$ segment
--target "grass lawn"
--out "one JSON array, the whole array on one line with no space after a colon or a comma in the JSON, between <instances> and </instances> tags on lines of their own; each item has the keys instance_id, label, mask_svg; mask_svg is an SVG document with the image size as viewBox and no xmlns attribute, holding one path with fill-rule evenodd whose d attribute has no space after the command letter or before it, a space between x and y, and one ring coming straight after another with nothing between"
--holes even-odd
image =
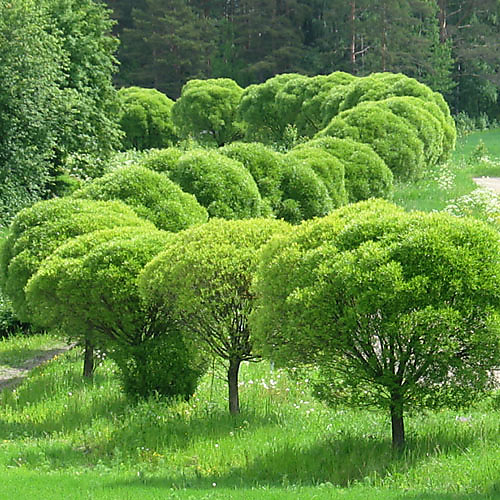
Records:
<instances>
[{"instance_id":1,"label":"grass lawn","mask_svg":"<svg viewBox=\"0 0 500 500\"><path fill-rule=\"evenodd\" d=\"M244 499L275 498L410 499L414 500L489 499L500 498L500 397L493 397L476 408L409 415L407 419L408 449L403 457L395 457L391 454L389 417L382 412L327 408L313 399L306 381L278 370L271 371L268 363L245 364L242 369L241 385L242 411L240 416L232 417L227 413L225 381L217 371L206 376L192 400L171 405L155 400L132 404L121 394L113 363L106 361L99 366L93 382L84 381L80 375L82 353L76 349L34 370L28 380L15 391L6 390L0 396L0 498L100 499L213 498ZM16 337L0 345L0 353L15 349Z\"/></svg>"}]
</instances>

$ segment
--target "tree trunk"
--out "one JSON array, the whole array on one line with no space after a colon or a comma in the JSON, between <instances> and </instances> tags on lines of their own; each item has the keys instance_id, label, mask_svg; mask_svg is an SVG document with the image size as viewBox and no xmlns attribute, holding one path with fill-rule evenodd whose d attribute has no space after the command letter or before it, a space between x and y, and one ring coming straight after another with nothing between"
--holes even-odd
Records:
<instances>
[{"instance_id":1,"label":"tree trunk","mask_svg":"<svg viewBox=\"0 0 500 500\"><path fill-rule=\"evenodd\" d=\"M351 26L351 48L350 52L351 66L351 70L352 74L356 74L356 28L355 24L356 20L356 2L353 0L351 3L351 12L350 16Z\"/></svg>"},{"instance_id":2,"label":"tree trunk","mask_svg":"<svg viewBox=\"0 0 500 500\"><path fill-rule=\"evenodd\" d=\"M236 359L230 359L228 374L229 401L229 410L231 414L237 414L240 412L239 401L238 380L239 368L242 360Z\"/></svg>"},{"instance_id":3,"label":"tree trunk","mask_svg":"<svg viewBox=\"0 0 500 500\"><path fill-rule=\"evenodd\" d=\"M438 13L439 24L440 42L445 43L448 37L447 32L447 19L446 4L446 0L440 0L439 3L439 15Z\"/></svg>"},{"instance_id":4,"label":"tree trunk","mask_svg":"<svg viewBox=\"0 0 500 500\"><path fill-rule=\"evenodd\" d=\"M89 378L93 376L95 366L94 359L94 350L92 342L86 338L84 347L85 351L84 353L84 357L83 376Z\"/></svg>"},{"instance_id":5,"label":"tree trunk","mask_svg":"<svg viewBox=\"0 0 500 500\"><path fill-rule=\"evenodd\" d=\"M392 430L392 445L393 451L399 452L404 449L405 441L405 435L403 415L403 401L400 393L396 392L391 394L391 403L390 407Z\"/></svg>"}]
</instances>

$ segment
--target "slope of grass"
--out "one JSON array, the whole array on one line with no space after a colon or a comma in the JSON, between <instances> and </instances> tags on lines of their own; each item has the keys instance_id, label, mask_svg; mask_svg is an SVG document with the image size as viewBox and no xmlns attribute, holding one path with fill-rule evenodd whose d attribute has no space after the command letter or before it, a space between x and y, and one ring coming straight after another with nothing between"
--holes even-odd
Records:
<instances>
[{"instance_id":1,"label":"slope of grass","mask_svg":"<svg viewBox=\"0 0 500 500\"><path fill-rule=\"evenodd\" d=\"M99 366L93 382L83 381L80 375L81 352L75 350L35 370L27 381L15 391L4 391L0 397L0 491L8 498L7 492L17 492L17 498L47 498L36 492L51 491L51 498L229 498L242 499L251 498L440 499L493 498L500 493L500 403L493 398L474 409L410 415L408 419L408 449L404 457L394 457L391 452L389 419L383 412L329 409L312 398L306 381L277 370L271 371L267 363L243 365L241 382L242 414L234 418L227 414L225 381L218 371L205 377L198 391L189 403L183 401L171 404L155 399L131 405L121 393L113 363L107 360Z\"/></svg>"},{"instance_id":2,"label":"slope of grass","mask_svg":"<svg viewBox=\"0 0 500 500\"><path fill-rule=\"evenodd\" d=\"M434 167L428 170L422 179L415 182L400 183L396 184L393 201L409 210L421 210L425 211L442 210L479 188L472 179L476 177L486 176L493 177L500 176L500 128L483 132L473 133L460 140L452 157L447 164ZM480 140L484 145L487 158L475 158Z\"/></svg>"}]
</instances>

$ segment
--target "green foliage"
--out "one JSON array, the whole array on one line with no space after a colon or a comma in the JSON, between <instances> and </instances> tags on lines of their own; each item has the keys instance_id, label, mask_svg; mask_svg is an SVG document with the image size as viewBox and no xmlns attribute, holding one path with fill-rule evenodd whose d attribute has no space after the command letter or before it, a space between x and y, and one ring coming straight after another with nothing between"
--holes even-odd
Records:
<instances>
[{"instance_id":1,"label":"green foliage","mask_svg":"<svg viewBox=\"0 0 500 500\"><path fill-rule=\"evenodd\" d=\"M420 99L424 102L423 106L441 123L443 130L443 152L438 161L442 162L446 160L454 149L456 141L456 132L454 120L451 116L449 108L442 95L433 91L428 87L414 79L401 74L385 73L374 73L372 75L354 80L345 90L343 100L339 107L339 111L344 111L353 108L362 102L371 101L380 101L392 97L415 97Z\"/></svg>"},{"instance_id":2,"label":"green foliage","mask_svg":"<svg viewBox=\"0 0 500 500\"><path fill-rule=\"evenodd\" d=\"M348 139L343 139L332 137L321 137L307 142L298 146L292 151L313 148L317 148L328 153L338 159L344 166L345 187L349 202L356 202L372 198L390 198L393 188L393 174L382 159L376 154L370 146Z\"/></svg>"},{"instance_id":3,"label":"green foliage","mask_svg":"<svg viewBox=\"0 0 500 500\"><path fill-rule=\"evenodd\" d=\"M154 258L171 238L171 234L145 227L123 228L98 231L75 238L62 245L47 259L43 262L26 287L27 301L36 306L35 321L49 327L62 326L74 339L91 338L94 343L104 349L117 363L121 370L121 378L126 393L135 397L145 397L156 394L169 397L179 395L187 398L193 393L203 368L199 358L196 362L194 346L189 347L177 333L166 329L162 319L152 314L139 297L136 280L145 265Z\"/></svg>"},{"instance_id":4,"label":"green foliage","mask_svg":"<svg viewBox=\"0 0 500 500\"><path fill-rule=\"evenodd\" d=\"M56 178L70 171L85 176L99 170L103 160L119 142L115 116L115 92L110 82L115 62L113 54L117 41L109 35L111 22L103 5L90 0L44 0L37 2L26 0L15 0L0 2L0 103L0 220L9 221L17 211L58 189Z\"/></svg>"},{"instance_id":5,"label":"green foliage","mask_svg":"<svg viewBox=\"0 0 500 500\"><path fill-rule=\"evenodd\" d=\"M154 171L168 175L175 169L178 161L184 153L184 151L178 148L172 147L150 151L140 162L141 165Z\"/></svg>"},{"instance_id":6,"label":"green foliage","mask_svg":"<svg viewBox=\"0 0 500 500\"><path fill-rule=\"evenodd\" d=\"M444 214L406 213L387 202L369 201L340 209L329 216L302 225L292 234L274 240L264 251L257 284L258 306L254 311L253 326L266 343L269 355L286 363L313 362L319 366L324 378L320 385L322 395L331 401L343 401L353 405L374 405L390 410L394 421L402 418L404 410L417 407L438 407L463 404L475 399L492 385L494 375L491 370L498 364L500 341L498 325L499 291L498 234L486 225L471 219L460 219Z\"/></svg>"},{"instance_id":7,"label":"green foliage","mask_svg":"<svg viewBox=\"0 0 500 500\"><path fill-rule=\"evenodd\" d=\"M24 288L29 279L38 269L42 261L67 240L76 236L100 229L130 226L138 226L153 227L150 223L137 216L133 210L121 202L116 201L102 202L64 198L39 202L18 213L10 227L8 235L0 254L0 284L5 294L10 300L16 316L22 321L30 321L31 314L26 305Z\"/></svg>"},{"instance_id":8,"label":"green foliage","mask_svg":"<svg viewBox=\"0 0 500 500\"><path fill-rule=\"evenodd\" d=\"M239 162L213 151L197 150L185 153L179 160L170 177L175 182L179 184L184 191L194 194L200 204L206 208L210 217L220 217L228 219L250 218L260 215L262 202L256 183L246 168Z\"/></svg>"},{"instance_id":9,"label":"green foliage","mask_svg":"<svg viewBox=\"0 0 500 500\"><path fill-rule=\"evenodd\" d=\"M292 81L304 82L306 77L298 74L282 74L273 77L261 84L251 85L244 90L238 109L239 115L244 123L246 140L261 142L268 144L279 143L282 139L285 128L288 123L286 113L283 113L276 101L276 96L288 83L290 86Z\"/></svg>"},{"instance_id":10,"label":"green foliage","mask_svg":"<svg viewBox=\"0 0 500 500\"><path fill-rule=\"evenodd\" d=\"M184 85L180 98L175 102L172 111L174 121L182 138L192 137L200 143L221 146L240 138L242 134L241 126L236 122L236 114L243 90L237 83L228 78L219 78L206 80L190 80Z\"/></svg>"},{"instance_id":11,"label":"green foliage","mask_svg":"<svg viewBox=\"0 0 500 500\"><path fill-rule=\"evenodd\" d=\"M327 187L319 175L315 172L311 166L300 162L291 162L284 165L283 173L280 188L282 192L282 201L276 212L277 217L291 223L297 224L304 220L328 214L334 207L333 203L329 195Z\"/></svg>"},{"instance_id":12,"label":"green foliage","mask_svg":"<svg viewBox=\"0 0 500 500\"><path fill-rule=\"evenodd\" d=\"M259 219L240 221L227 221L215 219L206 224L180 233L170 241L162 253L146 266L139 279L140 290L150 307L171 324L190 335L195 343L201 341L212 354L229 362L228 374L231 412L239 412L239 404L237 400L239 366L242 361L258 359L253 348L251 331L248 326L248 317L253 307L253 296L251 289L254 272L258 263L258 250L272 235L285 231L288 226L283 222L270 219Z\"/></svg>"},{"instance_id":13,"label":"green foliage","mask_svg":"<svg viewBox=\"0 0 500 500\"><path fill-rule=\"evenodd\" d=\"M242 163L252 175L258 187L264 205L268 204L270 209L275 210L279 205L281 198L280 184L284 162L283 156L261 143L256 142L252 143L235 142L219 149L219 152L226 156Z\"/></svg>"},{"instance_id":14,"label":"green foliage","mask_svg":"<svg viewBox=\"0 0 500 500\"><path fill-rule=\"evenodd\" d=\"M317 137L332 136L342 138L349 138L368 145L381 157L393 173L395 177L403 179L411 179L421 175L424 165L424 153L422 141L418 138L415 130L407 121L375 102L364 102L347 111L341 113L331 121L329 125L317 135Z\"/></svg>"},{"instance_id":15,"label":"green foliage","mask_svg":"<svg viewBox=\"0 0 500 500\"><path fill-rule=\"evenodd\" d=\"M379 105L388 109L393 113L400 117L405 119L415 130L417 136L422 142L425 159L425 163L427 167L437 164L443 157L443 150L444 132L441 123L426 109L424 101L418 98L405 96L389 98L378 102Z\"/></svg>"},{"instance_id":16,"label":"green foliage","mask_svg":"<svg viewBox=\"0 0 500 500\"><path fill-rule=\"evenodd\" d=\"M341 161L329 153L318 148L313 148L306 146L293 150L285 156L285 162L290 162L293 164L299 164L311 168L323 182L326 188L334 209L347 203L347 193L345 188L344 175L344 166Z\"/></svg>"},{"instance_id":17,"label":"green foliage","mask_svg":"<svg viewBox=\"0 0 500 500\"><path fill-rule=\"evenodd\" d=\"M32 203L45 194L47 182L49 178L49 162L56 139L54 133L62 99L60 87L63 78L58 67L63 64L64 58L57 37L48 33L47 22L38 9L32 8L31 2L18 0L13 2L0 1L0 183L0 224L4 225L22 208Z\"/></svg>"},{"instance_id":18,"label":"green foliage","mask_svg":"<svg viewBox=\"0 0 500 500\"><path fill-rule=\"evenodd\" d=\"M186 228L191 225L206 222L207 218L207 212L196 200L194 196L183 191L165 175L137 165L118 169L92 181L73 194L73 198L105 201L110 200L120 200L132 207L138 215L154 223L158 228L170 231L178 231Z\"/></svg>"},{"instance_id":19,"label":"green foliage","mask_svg":"<svg viewBox=\"0 0 500 500\"><path fill-rule=\"evenodd\" d=\"M174 102L165 95L155 89L150 89L135 87L121 88L118 93L120 105L120 126L125 134L122 143L124 150L133 148L140 150L155 148L164 148L176 144L177 138L172 119L171 113Z\"/></svg>"},{"instance_id":20,"label":"green foliage","mask_svg":"<svg viewBox=\"0 0 500 500\"><path fill-rule=\"evenodd\" d=\"M301 109L296 118L295 122L298 132L301 136L311 137L325 127L331 119L338 111L333 112L330 106L333 106L334 96L340 96L347 85L357 77L340 71L336 71L328 75L320 75L309 78L306 84L306 95L301 105Z\"/></svg>"},{"instance_id":21,"label":"green foliage","mask_svg":"<svg viewBox=\"0 0 500 500\"><path fill-rule=\"evenodd\" d=\"M92 0L43 0L32 7L41 10L47 18L47 30L57 37L64 60L60 67L63 79L60 85L64 101L57 114L57 130L54 165L55 170L61 169L83 177L99 175L102 171L103 163L120 144L121 134L118 124L118 104L116 91L112 83L112 75L116 71L117 63L114 54L118 46L118 40L110 34L113 23L106 7L100 2Z\"/></svg>"}]
</instances>

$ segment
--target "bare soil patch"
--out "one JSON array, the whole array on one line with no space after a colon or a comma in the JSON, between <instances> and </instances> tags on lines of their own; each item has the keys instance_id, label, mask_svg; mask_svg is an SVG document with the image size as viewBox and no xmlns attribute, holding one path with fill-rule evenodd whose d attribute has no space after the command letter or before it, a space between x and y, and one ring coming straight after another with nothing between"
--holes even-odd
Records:
<instances>
[{"instance_id":1,"label":"bare soil patch","mask_svg":"<svg viewBox=\"0 0 500 500\"><path fill-rule=\"evenodd\" d=\"M474 182L480 186L481 187L489 189L495 192L500 193L500 177L476 177L478 178L473 178Z\"/></svg>"},{"instance_id":2,"label":"bare soil patch","mask_svg":"<svg viewBox=\"0 0 500 500\"><path fill-rule=\"evenodd\" d=\"M69 350L75 346L75 344L70 344L45 350L38 355L25 361L18 366L6 368L0 368L0 391L6 388L12 388L16 387L21 383L31 370L41 365L42 364L51 360L56 356Z\"/></svg>"}]
</instances>

